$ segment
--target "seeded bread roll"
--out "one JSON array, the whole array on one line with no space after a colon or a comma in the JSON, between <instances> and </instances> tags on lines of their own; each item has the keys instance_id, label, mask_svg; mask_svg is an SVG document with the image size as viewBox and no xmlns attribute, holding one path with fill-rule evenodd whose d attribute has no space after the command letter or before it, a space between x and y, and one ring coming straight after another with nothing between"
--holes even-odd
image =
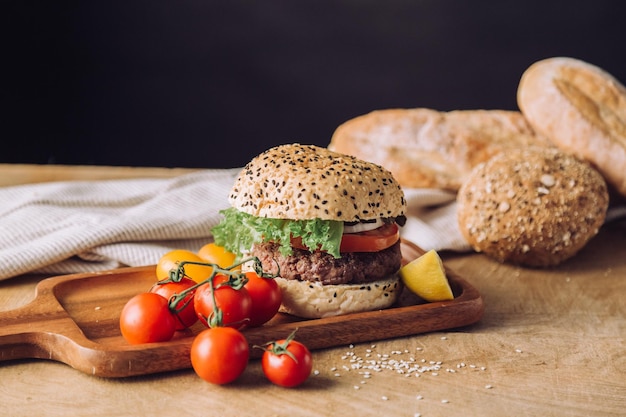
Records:
<instances>
[{"instance_id":1,"label":"seeded bread roll","mask_svg":"<svg viewBox=\"0 0 626 417\"><path fill-rule=\"evenodd\" d=\"M522 112L534 129L547 137L559 148L590 162L621 195L626 196L626 88L617 80L602 69L580 60L564 57L555 57L533 63L522 75L518 89L518 104Z\"/></svg>"},{"instance_id":2,"label":"seeded bread roll","mask_svg":"<svg viewBox=\"0 0 626 417\"><path fill-rule=\"evenodd\" d=\"M377 110L346 121L336 129L328 146L331 150L351 155L380 165L388 169L403 187L414 188L437 188L457 191L474 166L487 160L499 152L531 146L553 146L547 139L535 133L520 112L499 110L462 110L443 112L425 108Z\"/></svg>"},{"instance_id":3,"label":"seeded bread roll","mask_svg":"<svg viewBox=\"0 0 626 417\"><path fill-rule=\"evenodd\" d=\"M390 172L378 165L312 145L288 144L272 148L262 153L249 162L242 170L233 187L229 196L229 201L232 206L243 212L259 217L296 220L324 219L349 222L399 217L405 214L406 204L403 191Z\"/></svg>"},{"instance_id":4,"label":"seeded bread roll","mask_svg":"<svg viewBox=\"0 0 626 417\"><path fill-rule=\"evenodd\" d=\"M502 262L538 267L554 266L573 256L597 233L605 218L609 200L606 183L601 175L587 163L555 149L550 150L530 148L500 154L475 168L458 193L458 224L463 235L475 250L486 254Z\"/></svg>"}]
</instances>

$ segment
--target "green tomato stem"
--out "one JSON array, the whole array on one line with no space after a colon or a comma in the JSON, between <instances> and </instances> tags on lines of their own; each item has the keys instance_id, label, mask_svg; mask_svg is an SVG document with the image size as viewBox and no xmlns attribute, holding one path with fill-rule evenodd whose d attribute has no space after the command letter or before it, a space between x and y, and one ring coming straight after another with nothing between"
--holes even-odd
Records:
<instances>
[{"instance_id":1,"label":"green tomato stem","mask_svg":"<svg viewBox=\"0 0 626 417\"><path fill-rule=\"evenodd\" d=\"M214 263L190 261L181 261L176 268L171 270L168 278L160 283L173 282L180 282L185 275L185 265L195 265L204 266L212 268L212 272L210 276L204 280L180 292L169 300L169 307L172 311L177 312L181 311L191 300L186 300L181 308L179 305L188 295L202 285L209 283L213 305L213 310L211 317L205 318L210 327L218 327L222 325L223 321L223 313L217 305L214 292L218 288L222 286L230 286L237 291L243 288L248 281L246 274L237 268L248 262L252 262L252 266L256 274L264 278L274 278L278 276L263 272L261 263L258 257L250 257L234 264L225 269ZM214 286L214 278L219 274L227 276L228 280Z\"/></svg>"},{"instance_id":2,"label":"green tomato stem","mask_svg":"<svg viewBox=\"0 0 626 417\"><path fill-rule=\"evenodd\" d=\"M289 335L285 340L280 343L276 341L271 341L264 344L260 346L258 345L253 345L254 348L259 348L271 353L277 356L286 355L293 359L296 364L298 363L298 360L288 348L289 344L295 339L295 335L298 329L299 328L295 328Z\"/></svg>"}]
</instances>

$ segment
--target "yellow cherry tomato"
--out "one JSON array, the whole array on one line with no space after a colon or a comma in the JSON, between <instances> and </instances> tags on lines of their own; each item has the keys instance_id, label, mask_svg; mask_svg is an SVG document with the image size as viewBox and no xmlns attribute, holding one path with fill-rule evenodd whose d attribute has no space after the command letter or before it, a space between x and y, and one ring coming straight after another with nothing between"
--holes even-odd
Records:
<instances>
[{"instance_id":1,"label":"yellow cherry tomato","mask_svg":"<svg viewBox=\"0 0 626 417\"><path fill-rule=\"evenodd\" d=\"M156 266L156 276L158 281L169 277L170 271L177 268L181 261L186 261L206 263L206 261L197 254L189 250L175 249L163 255L160 259ZM212 274L213 270L210 266L189 264L184 265L185 275L198 283L205 280L207 278Z\"/></svg>"},{"instance_id":2,"label":"yellow cherry tomato","mask_svg":"<svg viewBox=\"0 0 626 417\"><path fill-rule=\"evenodd\" d=\"M226 250L224 247L216 245L215 243L208 243L201 248L198 252L199 257L203 259L207 262L216 264L222 268L227 268L233 265L235 262L236 255L231 252ZM241 269L239 267L235 269Z\"/></svg>"}]
</instances>

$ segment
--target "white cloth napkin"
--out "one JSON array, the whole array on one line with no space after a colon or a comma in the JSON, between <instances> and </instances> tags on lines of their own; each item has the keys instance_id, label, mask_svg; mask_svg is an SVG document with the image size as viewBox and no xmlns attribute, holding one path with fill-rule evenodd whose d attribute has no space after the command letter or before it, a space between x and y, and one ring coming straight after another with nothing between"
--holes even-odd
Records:
<instances>
[{"instance_id":1,"label":"white cloth napkin","mask_svg":"<svg viewBox=\"0 0 626 417\"><path fill-rule=\"evenodd\" d=\"M0 188L0 280L26 273L60 274L106 270L124 266L154 265L164 253L173 249L188 249L196 251L203 245L211 241L210 229L221 220L220 210L229 206L227 196L240 169L204 170L168 179L143 179L53 182ZM469 249L458 230L455 218L455 194L440 190L404 190L409 206L407 223L402 230L402 235L425 249L465 251Z\"/></svg>"}]
</instances>

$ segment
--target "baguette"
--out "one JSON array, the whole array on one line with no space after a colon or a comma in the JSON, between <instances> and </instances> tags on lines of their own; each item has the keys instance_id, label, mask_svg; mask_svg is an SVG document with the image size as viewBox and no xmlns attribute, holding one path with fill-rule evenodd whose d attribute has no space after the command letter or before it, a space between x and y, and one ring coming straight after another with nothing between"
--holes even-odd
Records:
<instances>
[{"instance_id":1,"label":"baguette","mask_svg":"<svg viewBox=\"0 0 626 417\"><path fill-rule=\"evenodd\" d=\"M388 109L374 111L349 120L338 126L331 138L329 149L375 163L388 169L404 188L437 188L457 191L475 166L505 150L523 148L530 146L552 147L551 143L541 135L537 135L520 112L500 110L460 110L444 112L426 108Z\"/></svg>"}]
</instances>

